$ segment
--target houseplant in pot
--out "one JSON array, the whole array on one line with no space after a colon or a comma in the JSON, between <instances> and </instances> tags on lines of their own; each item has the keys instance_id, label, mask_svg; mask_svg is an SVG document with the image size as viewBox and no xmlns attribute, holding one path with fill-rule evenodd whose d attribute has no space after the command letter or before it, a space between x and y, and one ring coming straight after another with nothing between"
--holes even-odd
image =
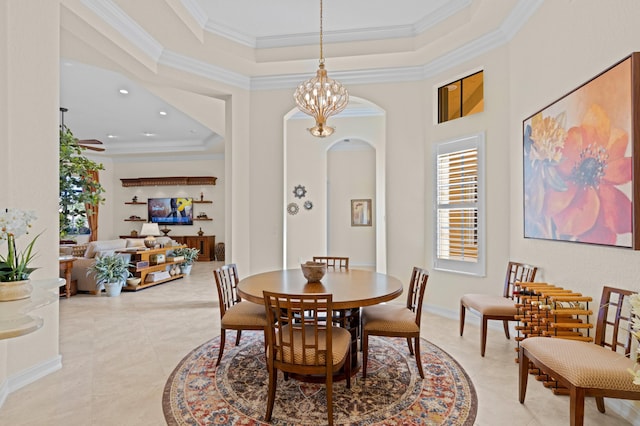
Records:
<instances>
[{"instance_id":1,"label":"houseplant in pot","mask_svg":"<svg viewBox=\"0 0 640 426\"><path fill-rule=\"evenodd\" d=\"M185 257L181 267L183 275L189 275L191 271L192 265L198 257L199 250L194 248L182 247L184 248L178 248L174 250L174 256L180 256Z\"/></svg>"},{"instance_id":2,"label":"houseplant in pot","mask_svg":"<svg viewBox=\"0 0 640 426\"><path fill-rule=\"evenodd\" d=\"M132 275L128 268L132 266L129 261L129 256L117 254L113 254L96 257L94 265L90 267L88 274L94 273L96 281L96 289L99 291L103 285L105 289L107 296L118 296L127 278Z\"/></svg>"}]
</instances>

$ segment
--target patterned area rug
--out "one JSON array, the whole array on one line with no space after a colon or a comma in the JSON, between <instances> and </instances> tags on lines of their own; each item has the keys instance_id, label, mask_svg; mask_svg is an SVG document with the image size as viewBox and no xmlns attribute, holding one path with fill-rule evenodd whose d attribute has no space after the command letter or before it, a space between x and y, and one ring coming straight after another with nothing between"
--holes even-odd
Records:
<instances>
[{"instance_id":1,"label":"patterned area rug","mask_svg":"<svg viewBox=\"0 0 640 426\"><path fill-rule=\"evenodd\" d=\"M421 351L425 380L420 379L414 357L409 355L406 339L380 338L372 336L369 345L370 352L367 379L363 380L360 370L352 379L352 389L347 389L344 381L334 382L334 424L340 425L472 425L476 417L477 397L472 382L459 364L443 350L425 340L421 339ZM164 391L163 410L168 425L263 425L266 408L268 377L264 360L262 335L258 332L243 332L240 346L234 347L235 333L229 331L223 359L217 371L215 365L219 348L219 336L194 350L182 360L169 377ZM326 397L324 384L305 383L292 379L285 381L280 371L271 425L326 425Z\"/></svg>"}]
</instances>

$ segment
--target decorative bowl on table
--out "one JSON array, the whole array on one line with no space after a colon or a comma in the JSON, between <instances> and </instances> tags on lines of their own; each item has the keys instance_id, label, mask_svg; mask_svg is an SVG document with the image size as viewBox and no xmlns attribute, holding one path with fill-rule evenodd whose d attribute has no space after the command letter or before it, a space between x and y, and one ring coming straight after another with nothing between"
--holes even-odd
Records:
<instances>
[{"instance_id":1,"label":"decorative bowl on table","mask_svg":"<svg viewBox=\"0 0 640 426\"><path fill-rule=\"evenodd\" d=\"M304 276L308 282L319 282L324 276L326 272L327 268L325 263L322 263L309 261L300 265Z\"/></svg>"}]
</instances>

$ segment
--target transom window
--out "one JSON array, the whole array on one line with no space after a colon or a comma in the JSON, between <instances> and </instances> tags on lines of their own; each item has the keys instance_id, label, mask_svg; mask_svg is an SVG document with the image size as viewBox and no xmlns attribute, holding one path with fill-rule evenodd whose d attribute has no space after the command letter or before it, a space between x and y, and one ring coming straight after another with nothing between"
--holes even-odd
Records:
<instances>
[{"instance_id":1,"label":"transom window","mask_svg":"<svg viewBox=\"0 0 640 426\"><path fill-rule=\"evenodd\" d=\"M438 88L438 122L441 123L473 114L483 111L484 100L483 89L483 71L478 72L463 78L449 83L443 86Z\"/></svg>"},{"instance_id":2,"label":"transom window","mask_svg":"<svg viewBox=\"0 0 640 426\"><path fill-rule=\"evenodd\" d=\"M434 268L439 269L467 273L481 276L485 275L484 246L484 183L483 179L484 159L484 137L482 133L473 136L437 144L434 157L435 183L434 193L436 210L435 215L435 253Z\"/></svg>"}]
</instances>

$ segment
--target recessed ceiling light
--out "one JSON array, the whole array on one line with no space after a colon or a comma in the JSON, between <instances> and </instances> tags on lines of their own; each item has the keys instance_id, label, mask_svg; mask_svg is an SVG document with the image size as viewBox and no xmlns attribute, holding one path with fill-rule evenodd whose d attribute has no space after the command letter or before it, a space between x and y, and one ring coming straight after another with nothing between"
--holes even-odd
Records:
<instances>
[{"instance_id":1,"label":"recessed ceiling light","mask_svg":"<svg viewBox=\"0 0 640 426\"><path fill-rule=\"evenodd\" d=\"M155 136L155 133L147 132L145 132L142 134L148 137Z\"/></svg>"},{"instance_id":2,"label":"recessed ceiling light","mask_svg":"<svg viewBox=\"0 0 640 426\"><path fill-rule=\"evenodd\" d=\"M167 114L167 112L163 110L159 111L159 114L163 116L166 116Z\"/></svg>"},{"instance_id":3,"label":"recessed ceiling light","mask_svg":"<svg viewBox=\"0 0 640 426\"><path fill-rule=\"evenodd\" d=\"M107 134L107 138L112 139L118 138L117 137L117 136L112 134Z\"/></svg>"},{"instance_id":4,"label":"recessed ceiling light","mask_svg":"<svg viewBox=\"0 0 640 426\"><path fill-rule=\"evenodd\" d=\"M120 88L119 93L124 94L124 95L129 94L129 91L126 89L121 89Z\"/></svg>"}]
</instances>

